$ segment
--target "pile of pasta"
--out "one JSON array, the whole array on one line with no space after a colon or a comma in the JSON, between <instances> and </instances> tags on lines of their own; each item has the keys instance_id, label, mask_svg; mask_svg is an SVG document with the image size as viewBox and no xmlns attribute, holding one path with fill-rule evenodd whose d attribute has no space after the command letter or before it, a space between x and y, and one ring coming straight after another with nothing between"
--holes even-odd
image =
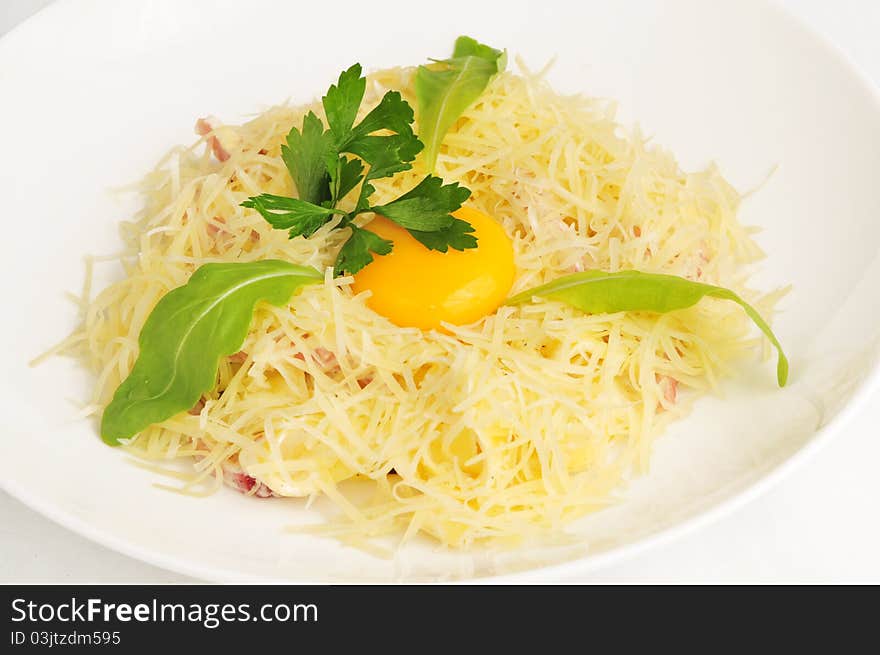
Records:
<instances>
[{"instance_id":1,"label":"pile of pasta","mask_svg":"<svg viewBox=\"0 0 880 655\"><path fill-rule=\"evenodd\" d=\"M575 518L607 505L630 475L646 470L655 437L742 358L753 357L759 342L746 315L735 304L708 299L689 309L668 314L628 313L589 315L557 302L541 301L501 309L473 324L429 332L394 325L365 306L365 295L352 295L349 277L334 277L330 268L346 231L327 225L307 240L276 229L240 202L258 193L294 194L279 146L308 110L322 111L317 104L272 107L241 126L201 121L202 138L190 147L174 149L143 182L144 209L134 222L124 224L123 276L92 298L84 298L84 324L68 344L96 373L94 409L105 406L138 357L137 334L156 302L204 263L277 258L327 271L324 283L306 287L285 307L259 305L242 350L221 363L217 387L189 411L145 430L124 447L146 461L189 461L189 470L176 485L183 493L210 493L225 482L253 496L328 497L339 510L317 529L351 541L392 534L406 540L422 532L453 548L486 542L512 543L562 529ZM613 104L602 100L557 94L539 74L502 72L449 132L440 153L436 174L472 189L470 204L499 220L514 243L517 277L512 293L575 271L633 269L674 274L735 289L767 315L776 295L760 296L746 287L747 265L763 256L747 228L736 220L740 197L713 165L696 173L682 172L672 154L617 124ZM397 89L413 105L413 68L371 74L365 112L388 90ZM425 172L417 159L413 170L375 183L377 204L414 186Z\"/></svg>"}]
</instances>

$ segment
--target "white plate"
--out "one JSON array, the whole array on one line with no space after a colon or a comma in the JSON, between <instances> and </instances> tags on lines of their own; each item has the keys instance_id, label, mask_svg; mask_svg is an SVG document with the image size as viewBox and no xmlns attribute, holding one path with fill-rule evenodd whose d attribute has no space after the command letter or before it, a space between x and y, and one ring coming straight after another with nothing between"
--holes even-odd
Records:
<instances>
[{"instance_id":1,"label":"white plate","mask_svg":"<svg viewBox=\"0 0 880 655\"><path fill-rule=\"evenodd\" d=\"M437 580L515 574L515 580L541 579L548 564L581 571L657 543L720 515L765 488L837 429L880 378L880 307L875 286L880 284L880 189L880 104L873 90L839 55L772 4L681 1L479 3L449 0L438 6L385 1L377 12L362 11L363 3L202 2L66 0L45 10L0 41L0 173L6 246L0 264L5 318L0 329L0 353L6 372L1 389L0 473L4 489L56 521L121 552L186 574L214 580L337 581ZM757 281L764 287L794 283L775 327L792 360L791 385L777 391L771 365L756 363L724 386L724 397L702 399L691 417L673 426L657 445L651 473L628 488L625 502L578 523L575 543L565 547L503 554L445 552L423 544L404 549L395 560L381 560L321 538L285 534L283 526L315 520L298 500L261 502L226 491L206 499L184 498L155 488L156 476L131 464L122 452L102 445L91 422L74 421L69 400L87 396L89 377L67 360L54 360L32 371L25 363L75 324L74 310L61 299L63 290L76 290L83 277L82 254L112 252L118 245L115 226L135 209L107 192L137 179L172 145L191 141L194 118L212 112L231 122L289 96L301 102L321 93L339 70L356 60L373 69L442 55L462 31L509 49L537 67L558 54L550 78L560 90L617 98L625 121L636 119L690 169L716 159L729 179L742 190L756 186L778 164L768 184L746 202L741 218L764 229L758 240L770 254Z\"/></svg>"}]
</instances>

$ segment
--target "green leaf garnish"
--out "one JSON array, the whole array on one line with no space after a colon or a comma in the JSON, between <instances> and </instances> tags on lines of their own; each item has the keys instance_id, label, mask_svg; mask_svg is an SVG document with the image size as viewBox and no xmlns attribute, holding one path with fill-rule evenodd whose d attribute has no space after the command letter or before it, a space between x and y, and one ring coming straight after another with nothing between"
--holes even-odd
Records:
<instances>
[{"instance_id":1,"label":"green leaf garnish","mask_svg":"<svg viewBox=\"0 0 880 655\"><path fill-rule=\"evenodd\" d=\"M502 71L506 68L507 58L506 51L498 50L487 45L481 43L471 37L463 35L458 37L454 45L453 58L460 58L470 56L475 56L490 61L496 61L498 72Z\"/></svg>"},{"instance_id":2,"label":"green leaf garnish","mask_svg":"<svg viewBox=\"0 0 880 655\"><path fill-rule=\"evenodd\" d=\"M450 247L457 250L464 250L477 247L477 238L473 235L474 229L469 222L455 218L449 226L433 232L428 232L409 229L410 234L427 248L445 253Z\"/></svg>"},{"instance_id":3,"label":"green leaf garnish","mask_svg":"<svg viewBox=\"0 0 880 655\"><path fill-rule=\"evenodd\" d=\"M300 199L270 194L262 194L241 203L245 207L256 209L272 226L278 229L289 229L291 237L300 236L310 236L328 220L334 213L341 213L329 208L310 203Z\"/></svg>"},{"instance_id":4,"label":"green leaf garnish","mask_svg":"<svg viewBox=\"0 0 880 655\"><path fill-rule=\"evenodd\" d=\"M425 163L428 171L433 172L441 143L448 131L465 110L477 100L493 77L504 70L506 63L506 53L482 44L467 36L460 36L456 41L452 58L419 67L415 77L415 87L418 104L418 117L420 136L425 145Z\"/></svg>"},{"instance_id":5,"label":"green leaf garnish","mask_svg":"<svg viewBox=\"0 0 880 655\"><path fill-rule=\"evenodd\" d=\"M367 229L351 225L351 235L340 250L335 263L335 270L358 271L373 262L373 253L380 255L386 255L392 251L393 245L391 241L382 238Z\"/></svg>"},{"instance_id":6,"label":"green leaf garnish","mask_svg":"<svg viewBox=\"0 0 880 655\"><path fill-rule=\"evenodd\" d=\"M287 303L294 292L303 285L320 282L323 276L313 268L294 265L280 260L265 260L246 263L213 263L200 266L186 284L167 293L151 312L139 336L139 355L131 372L118 388L103 415L101 433L105 442L114 446L121 439L132 437L150 425L161 422L192 407L204 393L215 387L220 358L238 352L246 336L256 304L261 300L279 306Z\"/></svg>"},{"instance_id":7,"label":"green leaf garnish","mask_svg":"<svg viewBox=\"0 0 880 655\"><path fill-rule=\"evenodd\" d=\"M286 144L281 147L282 158L294 182L300 199L307 202L318 204L329 199L327 183L328 173L325 163L326 158L332 150L332 145L325 134L321 120L313 112L309 112L304 119L301 132L294 127L287 136Z\"/></svg>"},{"instance_id":8,"label":"green leaf garnish","mask_svg":"<svg viewBox=\"0 0 880 655\"><path fill-rule=\"evenodd\" d=\"M394 244L351 222L357 215L367 212L381 213L409 230L425 247L445 252L451 247L459 250L477 247L470 223L456 219L452 215L470 195L469 190L456 184L444 185L440 178L428 176L408 193L379 207L370 206L369 198L376 190L370 182L412 169L413 161L424 145L412 131L413 110L397 91L389 91L359 123L354 123L367 87L359 63L341 73L322 99L328 127L312 112L306 115L301 129L292 128L282 149L282 156L299 194L299 199L265 194L249 198L242 206L255 209L274 227L289 230L290 237L309 237L336 215L343 216L337 227L352 230L336 259L336 274L355 273L372 261L374 255L388 254ZM353 210L337 210L338 203L359 185L360 189Z\"/></svg>"},{"instance_id":9,"label":"green leaf garnish","mask_svg":"<svg viewBox=\"0 0 880 655\"><path fill-rule=\"evenodd\" d=\"M369 112L359 124L351 129L347 139L343 140L339 146L340 150L355 152L352 148L352 144L368 135L380 130L389 130L410 140L417 141L411 126L414 120L414 112L410 106L397 91L387 91L377 106ZM417 151L422 149L418 147Z\"/></svg>"},{"instance_id":10,"label":"green leaf garnish","mask_svg":"<svg viewBox=\"0 0 880 655\"><path fill-rule=\"evenodd\" d=\"M335 206L337 202L343 198L359 184L363 177L363 163L357 159L349 159L343 156L332 155L328 160L327 168L329 173L331 194L331 206Z\"/></svg>"},{"instance_id":11,"label":"green leaf garnish","mask_svg":"<svg viewBox=\"0 0 880 655\"><path fill-rule=\"evenodd\" d=\"M455 219L449 214L448 207L460 207L470 195L470 190L455 183L444 185L441 178L430 176L425 178L415 187L395 200L380 206L372 207L371 210L384 216L408 229L428 232L443 230L449 227Z\"/></svg>"},{"instance_id":12,"label":"green leaf garnish","mask_svg":"<svg viewBox=\"0 0 880 655\"><path fill-rule=\"evenodd\" d=\"M421 148L421 143L417 141L419 149L413 150L412 144L405 138L383 137L369 137L363 137L355 144L359 150L355 154L371 164L369 169L364 178L358 200L353 215L372 210L369 203L369 196L373 194L375 189L369 181L392 176L397 173L411 169L411 161Z\"/></svg>"},{"instance_id":13,"label":"green leaf garnish","mask_svg":"<svg viewBox=\"0 0 880 655\"><path fill-rule=\"evenodd\" d=\"M777 378L780 388L787 382L789 364L780 344L769 326L755 309L734 292L726 288L695 282L672 275L646 273L638 271L621 271L613 273L590 270L565 276L544 285L524 291L508 299L505 304L513 305L525 303L535 296L563 302L589 313L611 313L625 311L646 311L664 313L693 306L706 296L737 302L778 351Z\"/></svg>"},{"instance_id":14,"label":"green leaf garnish","mask_svg":"<svg viewBox=\"0 0 880 655\"><path fill-rule=\"evenodd\" d=\"M330 130L337 145L341 144L348 138L366 89L366 79L361 75L362 71L360 63L356 63L348 69L340 74L337 84L331 85L326 94L322 99L322 103Z\"/></svg>"}]
</instances>

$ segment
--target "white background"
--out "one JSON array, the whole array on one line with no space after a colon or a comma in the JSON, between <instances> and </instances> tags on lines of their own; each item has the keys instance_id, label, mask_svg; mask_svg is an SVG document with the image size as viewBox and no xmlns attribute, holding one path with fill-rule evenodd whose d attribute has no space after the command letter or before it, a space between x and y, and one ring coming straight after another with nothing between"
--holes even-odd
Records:
<instances>
[{"instance_id":1,"label":"white background","mask_svg":"<svg viewBox=\"0 0 880 655\"><path fill-rule=\"evenodd\" d=\"M719 522L676 541L597 572L576 578L556 578L552 581L637 583L862 582L880 583L880 393L876 393L865 410L838 437L769 492ZM0 582L60 582L155 583L192 581L186 577L150 566L103 548L56 525L0 491ZM873 0L780 0L811 27L837 44L876 84L880 84L880 2ZM51 0L0 0L0 36L46 4Z\"/></svg>"}]
</instances>

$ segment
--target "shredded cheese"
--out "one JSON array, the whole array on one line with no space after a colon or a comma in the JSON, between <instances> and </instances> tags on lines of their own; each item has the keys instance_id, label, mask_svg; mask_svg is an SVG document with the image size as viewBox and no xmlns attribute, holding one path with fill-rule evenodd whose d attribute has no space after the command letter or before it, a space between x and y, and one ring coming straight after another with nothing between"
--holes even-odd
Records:
<instances>
[{"instance_id":1,"label":"shredded cheese","mask_svg":"<svg viewBox=\"0 0 880 655\"><path fill-rule=\"evenodd\" d=\"M278 258L327 270L324 284L306 288L285 308L259 306L241 353L221 363L217 387L195 409L143 431L125 447L143 460L195 462L182 491L198 494L243 475L267 494L330 498L340 510L321 530L355 544L378 535L429 535L454 548L489 541L504 545L562 529L573 519L607 505L630 474L646 470L654 437L756 345L748 318L734 304L707 300L690 309L662 316L637 313L586 315L559 303L542 302L503 308L472 325L448 328L448 334L397 327L365 306L365 295L352 296L349 278L334 278L329 268L345 235L326 226L309 239L291 239L239 203L257 193L291 194L295 192L278 150L286 134L314 106L273 107L242 126L200 125L201 139L192 147L175 149L143 182L145 206L136 221L122 225L128 249L120 258L126 275L91 299L91 285L84 285L84 326L63 346L85 358L96 374L93 405L105 406L136 360L138 332L157 301L205 262ZM671 154L616 124L611 103L579 96L563 97L523 67L523 74L502 73L451 130L439 155L438 175L473 189L471 203L499 221L513 240L518 274L513 293L574 271L593 268L665 272L733 288L767 314L776 296L759 296L745 287L744 265L759 259L762 253L735 216L740 198L714 165L695 173L682 172ZM413 105L412 69L392 69L371 75L365 112L389 89L398 89ZM413 186L423 173L417 160L414 171L376 182L378 204ZM374 494L350 494L348 481L358 478L372 485Z\"/></svg>"}]
</instances>

